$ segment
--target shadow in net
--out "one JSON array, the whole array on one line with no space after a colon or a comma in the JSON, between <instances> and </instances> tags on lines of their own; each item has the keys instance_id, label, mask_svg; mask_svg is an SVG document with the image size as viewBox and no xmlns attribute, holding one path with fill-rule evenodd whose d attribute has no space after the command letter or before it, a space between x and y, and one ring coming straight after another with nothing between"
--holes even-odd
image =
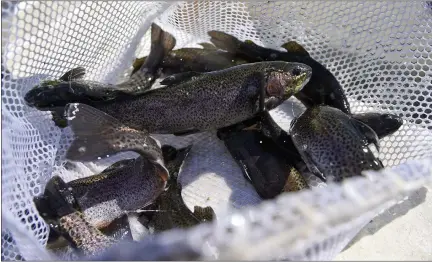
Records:
<instances>
[{"instance_id":1,"label":"shadow in net","mask_svg":"<svg viewBox=\"0 0 432 262\"><path fill-rule=\"evenodd\" d=\"M421 204L425 201L426 195L428 190L424 187L421 188L413 193L404 201L393 206L376 217L360 231L358 235L352 239L350 243L345 247L343 251L348 249L359 241L366 236L373 235L381 229L396 219L405 215L411 210Z\"/></svg>"}]
</instances>

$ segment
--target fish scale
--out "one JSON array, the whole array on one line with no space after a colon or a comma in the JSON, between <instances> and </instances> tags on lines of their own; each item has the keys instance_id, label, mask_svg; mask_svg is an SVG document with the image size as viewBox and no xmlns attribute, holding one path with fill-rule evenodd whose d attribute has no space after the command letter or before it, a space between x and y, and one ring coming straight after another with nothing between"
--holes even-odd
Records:
<instances>
[{"instance_id":1,"label":"fish scale","mask_svg":"<svg viewBox=\"0 0 432 262\"><path fill-rule=\"evenodd\" d=\"M279 104L304 86L310 76L311 72L308 66L298 63L274 62L264 62L242 65L215 72L205 73L198 76L186 79L180 83L149 91L142 95L106 103L97 103L93 105L102 111L111 115L130 127L147 130L151 133L175 133L193 130L198 131L210 130L230 125L248 119L259 111L259 101L261 89L265 87L269 82L268 78L271 73L279 72L281 76L290 80L288 86L283 86L286 96L280 100ZM294 68L301 68L301 77L296 77L291 73Z\"/></svg>"},{"instance_id":2,"label":"fish scale","mask_svg":"<svg viewBox=\"0 0 432 262\"><path fill-rule=\"evenodd\" d=\"M315 175L327 177L339 181L346 177L361 175L362 170L378 170L383 167L380 161L376 158L368 147L365 134L360 131L359 126L366 124L358 122L352 117L335 108L324 106L316 106L308 109L292 123L290 132L294 143L308 167Z\"/></svg>"},{"instance_id":3,"label":"fish scale","mask_svg":"<svg viewBox=\"0 0 432 262\"><path fill-rule=\"evenodd\" d=\"M67 184L73 188L73 192L88 221L93 225L100 228L112 222L107 216L112 217L120 217L126 210L130 211L134 211L139 207L143 207L149 204L157 197L157 193L160 187L163 182L160 177L155 175L154 167L150 162L140 157L132 163L120 168L114 169L110 172L106 172L89 178L77 179ZM88 183L87 180L97 178L101 176L105 176L97 183ZM107 209L111 210L110 214L107 214Z\"/></svg>"}]
</instances>

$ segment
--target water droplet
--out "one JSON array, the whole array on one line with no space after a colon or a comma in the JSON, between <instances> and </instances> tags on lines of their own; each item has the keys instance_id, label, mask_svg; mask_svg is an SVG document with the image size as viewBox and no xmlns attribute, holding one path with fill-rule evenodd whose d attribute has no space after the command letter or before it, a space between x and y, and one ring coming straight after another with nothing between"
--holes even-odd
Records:
<instances>
[{"instance_id":1,"label":"water droplet","mask_svg":"<svg viewBox=\"0 0 432 262\"><path fill-rule=\"evenodd\" d=\"M86 149L85 147L81 147L77 150L81 153L83 153L87 150Z\"/></svg>"}]
</instances>

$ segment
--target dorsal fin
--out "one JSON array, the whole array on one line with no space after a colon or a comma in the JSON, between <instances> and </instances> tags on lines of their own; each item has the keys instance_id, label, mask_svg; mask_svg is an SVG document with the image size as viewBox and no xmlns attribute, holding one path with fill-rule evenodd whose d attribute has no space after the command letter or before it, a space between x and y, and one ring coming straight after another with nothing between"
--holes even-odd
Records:
<instances>
[{"instance_id":1,"label":"dorsal fin","mask_svg":"<svg viewBox=\"0 0 432 262\"><path fill-rule=\"evenodd\" d=\"M290 41L280 46L283 48L287 50L288 52L297 54L301 55L305 55L310 56L308 52L304 49L304 47L300 45L300 44L295 41Z\"/></svg>"},{"instance_id":2,"label":"dorsal fin","mask_svg":"<svg viewBox=\"0 0 432 262\"><path fill-rule=\"evenodd\" d=\"M203 74L198 72L192 71L188 72L187 72L175 74L167 77L160 82L161 85L165 85L167 86L175 84L192 79L192 78L200 75Z\"/></svg>"},{"instance_id":3,"label":"dorsal fin","mask_svg":"<svg viewBox=\"0 0 432 262\"><path fill-rule=\"evenodd\" d=\"M60 80L67 81L69 81L83 78L86 72L85 68L81 67L77 67L68 71L63 75L60 78Z\"/></svg>"}]
</instances>

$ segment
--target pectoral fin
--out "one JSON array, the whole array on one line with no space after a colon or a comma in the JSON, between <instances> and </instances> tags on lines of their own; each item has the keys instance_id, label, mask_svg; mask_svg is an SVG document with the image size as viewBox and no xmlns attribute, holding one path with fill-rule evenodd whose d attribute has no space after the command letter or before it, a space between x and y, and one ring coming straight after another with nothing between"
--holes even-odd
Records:
<instances>
[{"instance_id":1,"label":"pectoral fin","mask_svg":"<svg viewBox=\"0 0 432 262\"><path fill-rule=\"evenodd\" d=\"M379 152L379 139L377 135L373 129L364 123L354 118L351 118L351 120L353 124L359 131L364 138L366 144L373 143L376 147Z\"/></svg>"}]
</instances>

